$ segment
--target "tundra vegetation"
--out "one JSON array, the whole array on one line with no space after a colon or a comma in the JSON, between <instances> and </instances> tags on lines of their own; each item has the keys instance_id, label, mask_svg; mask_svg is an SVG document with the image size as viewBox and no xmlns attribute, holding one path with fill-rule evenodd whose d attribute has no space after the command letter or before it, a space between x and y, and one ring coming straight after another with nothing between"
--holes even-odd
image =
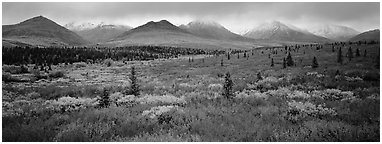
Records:
<instances>
[{"instance_id":1,"label":"tundra vegetation","mask_svg":"<svg viewBox=\"0 0 382 144\"><path fill-rule=\"evenodd\" d=\"M79 142L128 141L132 142L147 141L185 142L190 141L234 141L307 142L345 141L349 142L368 141L380 141L380 101L379 44L362 42L352 43L343 43L290 45L279 47L268 47L244 50L216 51L209 50L151 46L110 48L3 48L2 85L2 142L23 141L50 141ZM356 50L354 56L351 49Z\"/></svg>"}]
</instances>

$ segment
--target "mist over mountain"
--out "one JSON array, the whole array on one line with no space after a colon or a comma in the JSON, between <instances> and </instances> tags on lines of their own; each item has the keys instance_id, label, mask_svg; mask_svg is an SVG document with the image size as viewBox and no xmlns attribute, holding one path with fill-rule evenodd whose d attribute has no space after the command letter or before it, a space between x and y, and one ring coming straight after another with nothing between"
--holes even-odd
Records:
<instances>
[{"instance_id":1,"label":"mist over mountain","mask_svg":"<svg viewBox=\"0 0 382 144\"><path fill-rule=\"evenodd\" d=\"M42 16L37 16L17 24L11 25L2 25L3 30L2 34L3 40L9 43L22 43L32 45L48 46L53 45L63 45L61 46L70 45L80 45L89 43L80 36L73 32L59 25L53 21L49 19Z\"/></svg>"},{"instance_id":2,"label":"mist over mountain","mask_svg":"<svg viewBox=\"0 0 382 144\"><path fill-rule=\"evenodd\" d=\"M312 27L309 28L308 31L316 35L320 36L337 41L345 41L354 36L361 33L349 27L336 25L331 25L325 24L327 25L320 25Z\"/></svg>"},{"instance_id":3,"label":"mist over mountain","mask_svg":"<svg viewBox=\"0 0 382 144\"><path fill-rule=\"evenodd\" d=\"M101 24L96 24L89 22L80 23L76 22L72 22L65 24L64 27L70 30L75 31L80 31L92 29L100 25L104 25L104 22L99 23Z\"/></svg>"},{"instance_id":4,"label":"mist over mountain","mask_svg":"<svg viewBox=\"0 0 382 144\"><path fill-rule=\"evenodd\" d=\"M257 27L249 31L242 36L244 36L255 39L274 40L283 41L304 42L328 42L332 41L328 39L323 37L317 36L313 34L306 31L301 30L296 27L289 26L278 21L273 21L269 23L264 23Z\"/></svg>"},{"instance_id":5,"label":"mist over mountain","mask_svg":"<svg viewBox=\"0 0 382 144\"><path fill-rule=\"evenodd\" d=\"M213 21L193 21L185 25L180 25L179 27L193 34L201 37L214 39L225 40L240 40L247 39L239 35L234 33L230 31L218 23Z\"/></svg>"},{"instance_id":6,"label":"mist over mountain","mask_svg":"<svg viewBox=\"0 0 382 144\"><path fill-rule=\"evenodd\" d=\"M126 32L133 28L132 27L124 25L114 25L110 24L108 25L104 23L99 24L94 27L95 24L88 23L83 23L85 24L78 25L77 27L69 27L73 29L73 31L82 37L86 40L93 43L100 43L105 42L114 38L120 35L125 32ZM85 27L86 24L88 24L89 27Z\"/></svg>"}]
</instances>

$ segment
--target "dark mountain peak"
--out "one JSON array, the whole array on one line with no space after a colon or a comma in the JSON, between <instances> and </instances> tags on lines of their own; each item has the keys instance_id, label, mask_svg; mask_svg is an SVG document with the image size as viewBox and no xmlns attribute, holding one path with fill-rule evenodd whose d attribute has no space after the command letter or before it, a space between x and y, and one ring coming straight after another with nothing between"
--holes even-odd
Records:
<instances>
[{"instance_id":1,"label":"dark mountain peak","mask_svg":"<svg viewBox=\"0 0 382 144\"><path fill-rule=\"evenodd\" d=\"M153 30L158 29L175 30L180 30L180 28L179 28L166 20L162 20L157 22L151 21L145 24L133 29L134 30Z\"/></svg>"},{"instance_id":2,"label":"dark mountain peak","mask_svg":"<svg viewBox=\"0 0 382 144\"><path fill-rule=\"evenodd\" d=\"M375 30L370 30L357 35L350 39L348 40L351 41L380 41L380 30L378 29L373 29Z\"/></svg>"},{"instance_id":3,"label":"dark mountain peak","mask_svg":"<svg viewBox=\"0 0 382 144\"><path fill-rule=\"evenodd\" d=\"M379 32L381 30L379 29L376 29L368 31L369 32Z\"/></svg>"},{"instance_id":4,"label":"dark mountain peak","mask_svg":"<svg viewBox=\"0 0 382 144\"><path fill-rule=\"evenodd\" d=\"M24 24L28 25L33 24L50 24L48 23L52 24L56 24L55 22L45 17L40 15L41 16L37 16L30 19L24 21L18 24Z\"/></svg>"},{"instance_id":5,"label":"dark mountain peak","mask_svg":"<svg viewBox=\"0 0 382 144\"><path fill-rule=\"evenodd\" d=\"M117 38L122 38L126 36L131 34L132 33L140 32L155 31L159 30L172 31L174 32L189 33L184 30L174 25L168 21L166 20L162 20L157 22L151 21L146 23L146 24L139 26L124 33Z\"/></svg>"},{"instance_id":6,"label":"dark mountain peak","mask_svg":"<svg viewBox=\"0 0 382 144\"><path fill-rule=\"evenodd\" d=\"M213 39L226 40L248 40L248 38L245 38L230 31L218 23L214 21L208 20L197 20L190 22L186 25L180 25L179 27L195 35L200 37Z\"/></svg>"},{"instance_id":7,"label":"dark mountain peak","mask_svg":"<svg viewBox=\"0 0 382 144\"><path fill-rule=\"evenodd\" d=\"M41 38L47 38L56 40L67 44L68 45L79 45L87 43L85 40L73 32L45 17L41 16L37 16L19 23L14 25L9 25L3 26L2 36L4 37L11 38L26 38L30 39L32 45L39 42ZM47 45L51 45L50 44L43 42ZM45 40L49 41L48 39Z\"/></svg>"},{"instance_id":8,"label":"dark mountain peak","mask_svg":"<svg viewBox=\"0 0 382 144\"><path fill-rule=\"evenodd\" d=\"M169 21L165 20L162 20L157 23L162 24L168 24L172 25Z\"/></svg>"}]
</instances>

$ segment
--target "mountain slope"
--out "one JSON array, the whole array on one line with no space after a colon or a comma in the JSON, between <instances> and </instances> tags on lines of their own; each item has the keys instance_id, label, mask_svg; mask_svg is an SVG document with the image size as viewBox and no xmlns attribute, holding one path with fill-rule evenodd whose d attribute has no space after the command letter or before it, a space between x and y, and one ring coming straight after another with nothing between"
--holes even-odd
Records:
<instances>
[{"instance_id":1,"label":"mountain slope","mask_svg":"<svg viewBox=\"0 0 382 144\"><path fill-rule=\"evenodd\" d=\"M349 27L344 26L332 25L319 25L321 26L317 26L309 28L308 31L316 35L331 39L337 41L345 41L352 37L353 37L361 32L359 32Z\"/></svg>"},{"instance_id":2,"label":"mountain slope","mask_svg":"<svg viewBox=\"0 0 382 144\"><path fill-rule=\"evenodd\" d=\"M86 40L93 43L100 43L105 42L122 34L127 31L131 29L131 27L122 25L103 25L102 24L90 29L84 29L76 31L73 31L82 37Z\"/></svg>"},{"instance_id":3,"label":"mountain slope","mask_svg":"<svg viewBox=\"0 0 382 144\"><path fill-rule=\"evenodd\" d=\"M168 46L185 47L190 48L213 49L228 49L232 48L239 49L247 49L259 46L263 46L263 44L254 42L234 41L220 40L198 36L176 26L165 20L158 21L160 22L155 22L151 21L145 24L130 30L111 40L107 42L99 44L102 46L113 47L118 46L141 45L151 45Z\"/></svg>"},{"instance_id":4,"label":"mountain slope","mask_svg":"<svg viewBox=\"0 0 382 144\"><path fill-rule=\"evenodd\" d=\"M72 45L70 46L86 44L88 42L75 33L42 16L38 16L33 18L32 18L17 24L13 25L2 25L3 30L2 34L3 40L12 43L22 43L32 45L48 46L57 45Z\"/></svg>"},{"instance_id":5,"label":"mountain slope","mask_svg":"<svg viewBox=\"0 0 382 144\"><path fill-rule=\"evenodd\" d=\"M372 30L364 32L353 37L348 40L350 41L373 41L371 40L376 41L380 41L380 30L378 29L374 29L376 30Z\"/></svg>"},{"instance_id":6,"label":"mountain slope","mask_svg":"<svg viewBox=\"0 0 382 144\"><path fill-rule=\"evenodd\" d=\"M308 32L299 30L293 27L288 26L282 23L277 21L274 21L270 23L265 23L244 34L244 36L255 39L273 40L280 41L302 42L329 42L332 41L328 39L323 37L317 36Z\"/></svg>"},{"instance_id":7,"label":"mountain slope","mask_svg":"<svg viewBox=\"0 0 382 144\"><path fill-rule=\"evenodd\" d=\"M221 25L215 22L211 21L194 21L187 24L188 25L183 25L179 26L180 28L185 30L191 33L200 37L215 39L222 40L242 40L247 39L237 34L233 33L225 28Z\"/></svg>"}]
</instances>

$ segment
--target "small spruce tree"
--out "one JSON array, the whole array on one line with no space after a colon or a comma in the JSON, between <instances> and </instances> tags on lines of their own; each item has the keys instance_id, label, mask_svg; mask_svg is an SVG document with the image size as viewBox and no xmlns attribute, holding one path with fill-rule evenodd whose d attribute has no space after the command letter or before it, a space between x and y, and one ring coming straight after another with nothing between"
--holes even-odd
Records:
<instances>
[{"instance_id":1,"label":"small spruce tree","mask_svg":"<svg viewBox=\"0 0 382 144\"><path fill-rule=\"evenodd\" d=\"M229 99L233 98L233 89L232 91L233 85L233 81L231 79L230 74L228 71L225 76L225 82L223 88L223 92L222 94L225 98Z\"/></svg>"},{"instance_id":2,"label":"small spruce tree","mask_svg":"<svg viewBox=\"0 0 382 144\"><path fill-rule=\"evenodd\" d=\"M223 59L221 59L221 66L224 66L223 61Z\"/></svg>"},{"instance_id":3,"label":"small spruce tree","mask_svg":"<svg viewBox=\"0 0 382 144\"><path fill-rule=\"evenodd\" d=\"M286 62L287 66L293 66L294 64L292 57L290 52L289 51L287 58L286 57Z\"/></svg>"},{"instance_id":4,"label":"small spruce tree","mask_svg":"<svg viewBox=\"0 0 382 144\"><path fill-rule=\"evenodd\" d=\"M312 68L317 68L319 66L317 60L315 56L313 59L312 66Z\"/></svg>"},{"instance_id":5,"label":"small spruce tree","mask_svg":"<svg viewBox=\"0 0 382 144\"><path fill-rule=\"evenodd\" d=\"M348 56L349 61L351 61L352 57L353 59L353 54L352 49L353 48L349 47L347 56Z\"/></svg>"},{"instance_id":6,"label":"small spruce tree","mask_svg":"<svg viewBox=\"0 0 382 144\"><path fill-rule=\"evenodd\" d=\"M356 52L355 56L358 57L360 56L360 52L358 47L356 50Z\"/></svg>"},{"instance_id":7,"label":"small spruce tree","mask_svg":"<svg viewBox=\"0 0 382 144\"><path fill-rule=\"evenodd\" d=\"M364 53L364 57L368 56L367 55L367 50L365 48Z\"/></svg>"},{"instance_id":8,"label":"small spruce tree","mask_svg":"<svg viewBox=\"0 0 382 144\"><path fill-rule=\"evenodd\" d=\"M131 76L129 78L131 82L131 92L134 96L138 96L140 93L139 84L138 86L137 81L135 68L134 65L131 69Z\"/></svg>"},{"instance_id":9,"label":"small spruce tree","mask_svg":"<svg viewBox=\"0 0 382 144\"><path fill-rule=\"evenodd\" d=\"M257 76L258 81L263 79L260 72L259 73L258 71Z\"/></svg>"},{"instance_id":10,"label":"small spruce tree","mask_svg":"<svg viewBox=\"0 0 382 144\"><path fill-rule=\"evenodd\" d=\"M283 58L283 67L285 70L286 66L286 60L287 59Z\"/></svg>"},{"instance_id":11,"label":"small spruce tree","mask_svg":"<svg viewBox=\"0 0 382 144\"><path fill-rule=\"evenodd\" d=\"M342 52L342 48L340 47L338 51L337 58L337 62L341 64L342 64L343 60Z\"/></svg>"},{"instance_id":12,"label":"small spruce tree","mask_svg":"<svg viewBox=\"0 0 382 144\"><path fill-rule=\"evenodd\" d=\"M274 59L272 57L271 62L271 67L275 66L274 65Z\"/></svg>"},{"instance_id":13,"label":"small spruce tree","mask_svg":"<svg viewBox=\"0 0 382 144\"><path fill-rule=\"evenodd\" d=\"M105 108L109 107L110 103L109 93L106 87L105 89L104 87L103 92L101 96L99 100L98 98L99 106L99 107L104 108Z\"/></svg>"}]
</instances>

